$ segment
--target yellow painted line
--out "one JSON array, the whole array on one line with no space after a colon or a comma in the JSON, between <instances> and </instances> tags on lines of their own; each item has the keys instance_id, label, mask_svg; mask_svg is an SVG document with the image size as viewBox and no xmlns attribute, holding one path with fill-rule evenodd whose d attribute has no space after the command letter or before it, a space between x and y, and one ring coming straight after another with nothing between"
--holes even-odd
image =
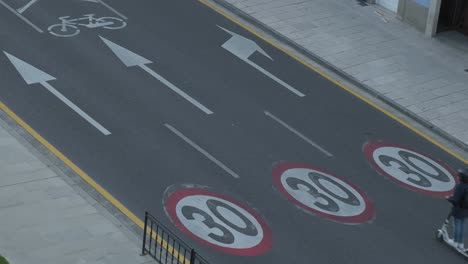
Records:
<instances>
[{"instance_id":1,"label":"yellow painted line","mask_svg":"<svg viewBox=\"0 0 468 264\"><path fill-rule=\"evenodd\" d=\"M0 100L0 109L2 110L19 125L25 129L28 133L69 167L106 199L110 202L132 221L143 230L144 223L105 189L96 182L86 173L75 164L56 148L45 139L18 116L3 103ZM355 96L377 109L416 133L468 165L468 160L464 159L446 147L405 122L376 104L351 89L340 83L317 68L311 65L287 50L279 46L267 38L240 22L230 15L204 0L198 0L200 2L228 19L286 54L294 59ZM153 232L152 236L162 247L181 261L187 261L183 263L190 263L186 258L175 249L165 240Z\"/></svg>"},{"instance_id":2,"label":"yellow painted line","mask_svg":"<svg viewBox=\"0 0 468 264\"><path fill-rule=\"evenodd\" d=\"M383 108L350 88L341 83L319 69L282 47L275 43L271 40L243 23L231 15L217 7L211 3L206 0L198 0L198 1L231 21L264 41L297 61L320 75L368 104L409 129L420 136L424 138L430 142L464 163L468 165L468 160L459 155L445 146L439 142L420 131L409 124Z\"/></svg>"},{"instance_id":3,"label":"yellow painted line","mask_svg":"<svg viewBox=\"0 0 468 264\"><path fill-rule=\"evenodd\" d=\"M172 255L182 263L190 264L190 260L186 258L185 258L184 254L182 254L171 245L165 240L160 236L153 231L151 236L152 236L154 241L158 241L156 242L161 245L168 253ZM150 231L147 231L147 233L151 233L151 229Z\"/></svg>"},{"instance_id":4,"label":"yellow painted line","mask_svg":"<svg viewBox=\"0 0 468 264\"><path fill-rule=\"evenodd\" d=\"M19 125L24 129L34 138L44 146L58 158L62 161L83 179L87 183L91 186L116 207L132 221L143 230L144 224L142 220L141 220L128 209L106 190L96 182L86 173L76 165L62 153L45 139L25 122L2 102L0 102L0 109L2 110ZM189 263L189 261L176 250L166 241L158 235L156 239L156 234L153 234L154 240L158 242L163 248L180 260L185 260L186 262L181 263Z\"/></svg>"},{"instance_id":5,"label":"yellow painted line","mask_svg":"<svg viewBox=\"0 0 468 264\"><path fill-rule=\"evenodd\" d=\"M0 102L0 109L4 111L9 116L39 142L44 146L57 157L61 160L84 180L95 189L106 199L110 202L129 218L142 229L144 227L144 223L114 197L102 187L97 183L88 175L76 165L62 153L51 144L32 128L24 121L12 111L2 102Z\"/></svg>"}]
</instances>

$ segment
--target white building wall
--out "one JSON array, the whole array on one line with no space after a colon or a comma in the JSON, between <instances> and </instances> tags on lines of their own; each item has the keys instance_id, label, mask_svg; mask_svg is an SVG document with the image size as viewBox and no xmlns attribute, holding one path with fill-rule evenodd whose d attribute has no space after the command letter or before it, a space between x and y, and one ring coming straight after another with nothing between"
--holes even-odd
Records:
<instances>
[{"instance_id":1,"label":"white building wall","mask_svg":"<svg viewBox=\"0 0 468 264\"><path fill-rule=\"evenodd\" d=\"M399 0L376 0L376 4L380 5L390 10L391 11L396 13L397 12Z\"/></svg>"}]
</instances>

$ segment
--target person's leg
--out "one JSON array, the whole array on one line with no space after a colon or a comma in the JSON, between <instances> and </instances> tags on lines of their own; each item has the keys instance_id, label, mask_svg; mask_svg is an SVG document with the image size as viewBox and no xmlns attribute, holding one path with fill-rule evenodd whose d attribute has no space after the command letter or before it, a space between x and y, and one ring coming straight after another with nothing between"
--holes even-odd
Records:
<instances>
[{"instance_id":1,"label":"person's leg","mask_svg":"<svg viewBox=\"0 0 468 264\"><path fill-rule=\"evenodd\" d=\"M464 249L464 218L460 218L459 229L459 247Z\"/></svg>"},{"instance_id":2,"label":"person's leg","mask_svg":"<svg viewBox=\"0 0 468 264\"><path fill-rule=\"evenodd\" d=\"M462 229L463 223L462 219L458 218L454 218L454 241L456 245L462 241Z\"/></svg>"}]
</instances>

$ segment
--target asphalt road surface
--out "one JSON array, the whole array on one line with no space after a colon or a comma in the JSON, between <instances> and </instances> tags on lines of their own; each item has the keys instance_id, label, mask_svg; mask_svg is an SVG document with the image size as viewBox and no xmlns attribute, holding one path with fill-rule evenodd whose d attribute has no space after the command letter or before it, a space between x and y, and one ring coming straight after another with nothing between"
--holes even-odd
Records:
<instances>
[{"instance_id":1,"label":"asphalt road surface","mask_svg":"<svg viewBox=\"0 0 468 264\"><path fill-rule=\"evenodd\" d=\"M459 168L463 163L401 124L199 2L195 1L139 1L109 0L106 5L90 1L22 1L2 0L0 7L0 49L6 53L0 54L0 100L28 124L134 213L142 218L146 209L184 239L211 263L289 263L462 263L464 259L435 240L434 234L450 208L443 197L450 193L455 183L454 177L448 168Z\"/></svg>"}]
</instances>

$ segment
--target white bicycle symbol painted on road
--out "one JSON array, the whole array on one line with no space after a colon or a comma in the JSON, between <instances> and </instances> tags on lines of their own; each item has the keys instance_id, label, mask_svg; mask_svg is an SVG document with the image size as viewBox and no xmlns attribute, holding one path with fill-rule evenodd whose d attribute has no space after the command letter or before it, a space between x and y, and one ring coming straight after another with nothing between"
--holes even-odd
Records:
<instances>
[{"instance_id":1,"label":"white bicycle symbol painted on road","mask_svg":"<svg viewBox=\"0 0 468 264\"><path fill-rule=\"evenodd\" d=\"M124 28L127 24L124 20L114 17L98 17L94 14L87 14L80 18L71 18L68 16L59 17L60 23L52 25L47 30L53 35L60 37L72 37L77 35L81 32L78 26L82 26L90 29L99 28L112 29L112 30Z\"/></svg>"}]
</instances>

